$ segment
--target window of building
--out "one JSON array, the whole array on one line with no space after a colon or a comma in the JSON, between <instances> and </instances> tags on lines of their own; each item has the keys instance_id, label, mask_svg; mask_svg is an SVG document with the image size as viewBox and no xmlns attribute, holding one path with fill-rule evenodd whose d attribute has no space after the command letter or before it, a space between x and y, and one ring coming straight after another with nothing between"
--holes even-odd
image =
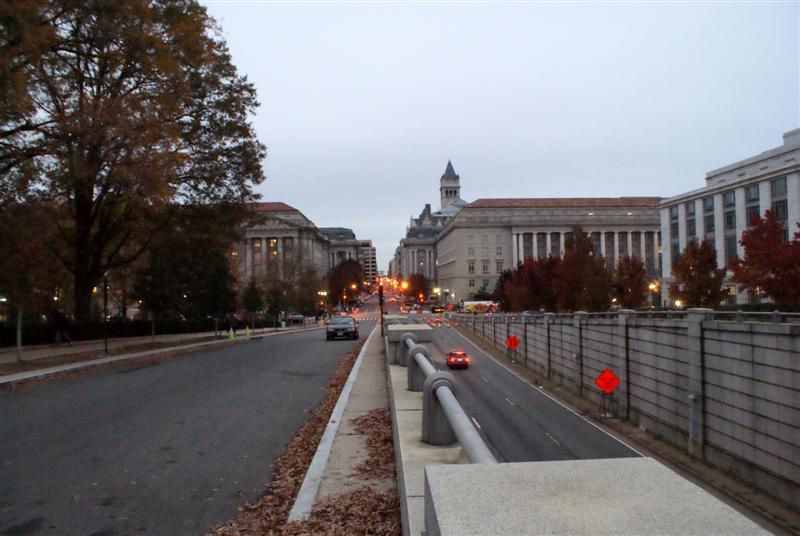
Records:
<instances>
[{"instance_id":1,"label":"window of building","mask_svg":"<svg viewBox=\"0 0 800 536\"><path fill-rule=\"evenodd\" d=\"M726 266L728 266L733 259L737 258L737 238L735 234L733 235L725 235L725 258Z\"/></svg>"},{"instance_id":2,"label":"window of building","mask_svg":"<svg viewBox=\"0 0 800 536\"><path fill-rule=\"evenodd\" d=\"M736 227L736 215L735 211L726 211L724 214L724 229L727 231L734 231L735 233Z\"/></svg>"},{"instance_id":3,"label":"window of building","mask_svg":"<svg viewBox=\"0 0 800 536\"><path fill-rule=\"evenodd\" d=\"M695 204L694 200L689 202L685 204L685 209L687 218L690 217L694 218L695 214Z\"/></svg>"},{"instance_id":4,"label":"window of building","mask_svg":"<svg viewBox=\"0 0 800 536\"><path fill-rule=\"evenodd\" d=\"M475 280L473 279L469 279L468 281L468 285L470 288L474 288L475 286Z\"/></svg>"},{"instance_id":5,"label":"window of building","mask_svg":"<svg viewBox=\"0 0 800 536\"><path fill-rule=\"evenodd\" d=\"M468 273L471 274L475 273L475 261L468 261Z\"/></svg>"},{"instance_id":6,"label":"window of building","mask_svg":"<svg viewBox=\"0 0 800 536\"><path fill-rule=\"evenodd\" d=\"M745 193L745 199L748 204L759 201L760 195L759 190L759 186L756 184L747 187Z\"/></svg>"},{"instance_id":7,"label":"window of building","mask_svg":"<svg viewBox=\"0 0 800 536\"><path fill-rule=\"evenodd\" d=\"M496 243L501 243L502 241L502 236L501 234L497 234L496 237Z\"/></svg>"},{"instance_id":8,"label":"window of building","mask_svg":"<svg viewBox=\"0 0 800 536\"><path fill-rule=\"evenodd\" d=\"M714 211L714 199L712 195L708 197L702 199L704 213L713 213Z\"/></svg>"},{"instance_id":9,"label":"window of building","mask_svg":"<svg viewBox=\"0 0 800 536\"><path fill-rule=\"evenodd\" d=\"M694 218L687 220L687 242L692 242L697 240L696 233L696 222Z\"/></svg>"},{"instance_id":10,"label":"window of building","mask_svg":"<svg viewBox=\"0 0 800 536\"><path fill-rule=\"evenodd\" d=\"M475 256L475 248L474 246L470 246L469 248L468 246L468 256Z\"/></svg>"},{"instance_id":11,"label":"window of building","mask_svg":"<svg viewBox=\"0 0 800 536\"><path fill-rule=\"evenodd\" d=\"M771 196L773 200L777 198L785 198L787 194L787 182L786 177L782 177L771 181Z\"/></svg>"},{"instance_id":12,"label":"window of building","mask_svg":"<svg viewBox=\"0 0 800 536\"><path fill-rule=\"evenodd\" d=\"M708 214L704 216L704 225L707 238L709 235L713 236L715 229L715 219L713 214Z\"/></svg>"},{"instance_id":13,"label":"window of building","mask_svg":"<svg viewBox=\"0 0 800 536\"><path fill-rule=\"evenodd\" d=\"M482 288L486 290L487 289L489 288L489 279L483 279L482 282Z\"/></svg>"},{"instance_id":14,"label":"window of building","mask_svg":"<svg viewBox=\"0 0 800 536\"><path fill-rule=\"evenodd\" d=\"M482 273L489 273L489 261L487 260L483 260L482 263Z\"/></svg>"},{"instance_id":15,"label":"window of building","mask_svg":"<svg viewBox=\"0 0 800 536\"><path fill-rule=\"evenodd\" d=\"M489 235L486 234L482 235L482 242L483 244L487 244L488 242L488 236Z\"/></svg>"},{"instance_id":16,"label":"window of building","mask_svg":"<svg viewBox=\"0 0 800 536\"><path fill-rule=\"evenodd\" d=\"M674 206L670 207L670 221L674 221L678 220L679 214L679 210L678 206Z\"/></svg>"},{"instance_id":17,"label":"window of building","mask_svg":"<svg viewBox=\"0 0 800 536\"><path fill-rule=\"evenodd\" d=\"M786 177L771 180L771 188L772 200L771 207L776 219L783 224L784 241L788 240L788 203L786 198L787 194L787 184Z\"/></svg>"},{"instance_id":18,"label":"window of building","mask_svg":"<svg viewBox=\"0 0 800 536\"><path fill-rule=\"evenodd\" d=\"M502 246L497 246L496 249L496 254L497 256L501 256L503 254L503 250Z\"/></svg>"},{"instance_id":19,"label":"window of building","mask_svg":"<svg viewBox=\"0 0 800 536\"><path fill-rule=\"evenodd\" d=\"M481 255L484 256L484 257L489 255L489 250L488 246L483 246L481 249Z\"/></svg>"},{"instance_id":20,"label":"window of building","mask_svg":"<svg viewBox=\"0 0 800 536\"><path fill-rule=\"evenodd\" d=\"M729 191L724 193L723 194L723 206L726 208L730 208L735 207L735 191Z\"/></svg>"},{"instance_id":21,"label":"window of building","mask_svg":"<svg viewBox=\"0 0 800 536\"><path fill-rule=\"evenodd\" d=\"M467 234L467 239L468 243L470 243L474 242L475 238L475 236L471 234L469 234L468 236Z\"/></svg>"},{"instance_id":22,"label":"window of building","mask_svg":"<svg viewBox=\"0 0 800 536\"><path fill-rule=\"evenodd\" d=\"M760 218L760 205L759 200L760 196L759 191L759 186L757 185L752 185L746 188L745 192L746 208L746 223L747 227L752 227L753 222L756 218Z\"/></svg>"},{"instance_id":23,"label":"window of building","mask_svg":"<svg viewBox=\"0 0 800 536\"><path fill-rule=\"evenodd\" d=\"M503 269L504 261L500 260L501 261L496 261L496 273L502 273L503 271Z\"/></svg>"}]
</instances>

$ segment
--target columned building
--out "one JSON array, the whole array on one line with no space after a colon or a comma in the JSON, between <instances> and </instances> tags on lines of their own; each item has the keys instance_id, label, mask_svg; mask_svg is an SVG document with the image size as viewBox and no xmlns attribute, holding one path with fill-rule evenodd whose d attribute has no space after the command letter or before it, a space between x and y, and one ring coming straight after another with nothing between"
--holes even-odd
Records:
<instances>
[{"instance_id":1,"label":"columned building","mask_svg":"<svg viewBox=\"0 0 800 536\"><path fill-rule=\"evenodd\" d=\"M504 269L515 267L527 258L545 258L551 256L562 257L573 226L580 226L591 238L595 250L606 259L609 269L613 269L622 257L631 256L641 259L649 275L655 279L660 272L660 224L658 206L661 199L652 197L624 197L620 198L564 198L480 199L462 208L447 224L437 236L438 285L447 290L451 301L468 300L481 288L491 292Z\"/></svg>"},{"instance_id":2,"label":"columned building","mask_svg":"<svg viewBox=\"0 0 800 536\"><path fill-rule=\"evenodd\" d=\"M377 278L377 268L375 250L370 240L358 240L352 229L339 227L326 227L318 229L329 240L328 259L328 265L331 269L343 261L350 259L360 262L364 270L364 275L369 284L374 284Z\"/></svg>"},{"instance_id":3,"label":"columned building","mask_svg":"<svg viewBox=\"0 0 800 536\"><path fill-rule=\"evenodd\" d=\"M291 277L300 269L310 268L315 270L320 277L324 276L328 269L328 240L313 223L298 210L282 202L252 203L251 210L259 216L258 222L243 230L244 239L236 249L235 254L239 260L238 277L240 282L271 275L284 279Z\"/></svg>"},{"instance_id":4,"label":"columned building","mask_svg":"<svg viewBox=\"0 0 800 536\"><path fill-rule=\"evenodd\" d=\"M426 204L423 210L417 218L412 217L406 230L406 234L396 249L393 261L390 265L390 274L400 277L407 277L417 273L421 274L433 282L437 281L437 252L436 243L438 234L444 227L448 220L458 213L467 203L460 198L460 178L453 168L452 163L448 161L445 171L440 179L440 207L439 211L433 211L430 204Z\"/></svg>"},{"instance_id":5,"label":"columned building","mask_svg":"<svg viewBox=\"0 0 800 536\"><path fill-rule=\"evenodd\" d=\"M784 133L782 145L747 159L707 172L705 187L666 199L660 204L661 231L666 247L664 258L662 296L668 304L668 287L673 282L672 267L679 255L691 241L709 241L716 249L718 268L727 267L733 259L744 254L743 248L739 242L744 231L751 226L754 217L761 216L770 208L774 211L778 220L785 224L785 239L794 233L800 220L800 128ZM758 296L749 296L728 279L726 283L730 303L746 303L759 301Z\"/></svg>"}]
</instances>

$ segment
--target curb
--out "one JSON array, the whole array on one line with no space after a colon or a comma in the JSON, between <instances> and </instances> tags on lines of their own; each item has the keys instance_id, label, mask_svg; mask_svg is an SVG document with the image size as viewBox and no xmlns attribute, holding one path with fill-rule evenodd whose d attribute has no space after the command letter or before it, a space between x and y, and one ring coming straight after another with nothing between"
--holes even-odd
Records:
<instances>
[{"instance_id":1,"label":"curb","mask_svg":"<svg viewBox=\"0 0 800 536\"><path fill-rule=\"evenodd\" d=\"M329 419L314 456L307 470L302 484L288 517L287 522L303 520L308 519L315 501L328 460L332 446L353 386L356 380L363 358L372 339L380 326L378 323L366 339L352 368Z\"/></svg>"},{"instance_id":2,"label":"curb","mask_svg":"<svg viewBox=\"0 0 800 536\"><path fill-rule=\"evenodd\" d=\"M188 350L197 350L205 347L259 339L267 337L322 329L326 326L316 326L295 330L256 334L238 339L224 339L208 341L144 351L70 364L8 375L0 378L0 387L7 386L32 380L42 379L61 373L93 368L107 364L137 359L143 357L166 354Z\"/></svg>"}]
</instances>

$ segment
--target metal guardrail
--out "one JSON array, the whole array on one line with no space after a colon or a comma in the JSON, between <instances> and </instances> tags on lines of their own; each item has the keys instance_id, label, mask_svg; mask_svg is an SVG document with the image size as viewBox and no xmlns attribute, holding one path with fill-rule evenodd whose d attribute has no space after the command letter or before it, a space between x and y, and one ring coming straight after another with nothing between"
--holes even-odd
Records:
<instances>
[{"instance_id":1,"label":"metal guardrail","mask_svg":"<svg viewBox=\"0 0 800 536\"><path fill-rule=\"evenodd\" d=\"M408 367L408 390L423 392L423 410L422 441L435 445L449 445L457 440L462 446L470 463L494 464L499 463L486 445L456 398L454 378L449 372L437 371L429 359L428 351L424 346L416 344L416 339L412 333L405 333L400 341L407 349L404 362L399 363Z\"/></svg>"}]
</instances>

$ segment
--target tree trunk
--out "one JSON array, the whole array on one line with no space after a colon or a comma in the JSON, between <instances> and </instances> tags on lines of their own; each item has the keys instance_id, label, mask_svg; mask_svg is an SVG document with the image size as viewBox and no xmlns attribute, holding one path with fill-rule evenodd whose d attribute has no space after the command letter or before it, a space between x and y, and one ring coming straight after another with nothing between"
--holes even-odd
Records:
<instances>
[{"instance_id":1,"label":"tree trunk","mask_svg":"<svg viewBox=\"0 0 800 536\"><path fill-rule=\"evenodd\" d=\"M89 276L88 271L80 273L76 269L74 280L75 318L79 320L90 320L91 314L91 307L93 296L94 280Z\"/></svg>"},{"instance_id":2,"label":"tree trunk","mask_svg":"<svg viewBox=\"0 0 800 536\"><path fill-rule=\"evenodd\" d=\"M16 359L17 363L22 363L22 328L23 310L20 306L17 311L16 341L17 342L16 351Z\"/></svg>"}]
</instances>

